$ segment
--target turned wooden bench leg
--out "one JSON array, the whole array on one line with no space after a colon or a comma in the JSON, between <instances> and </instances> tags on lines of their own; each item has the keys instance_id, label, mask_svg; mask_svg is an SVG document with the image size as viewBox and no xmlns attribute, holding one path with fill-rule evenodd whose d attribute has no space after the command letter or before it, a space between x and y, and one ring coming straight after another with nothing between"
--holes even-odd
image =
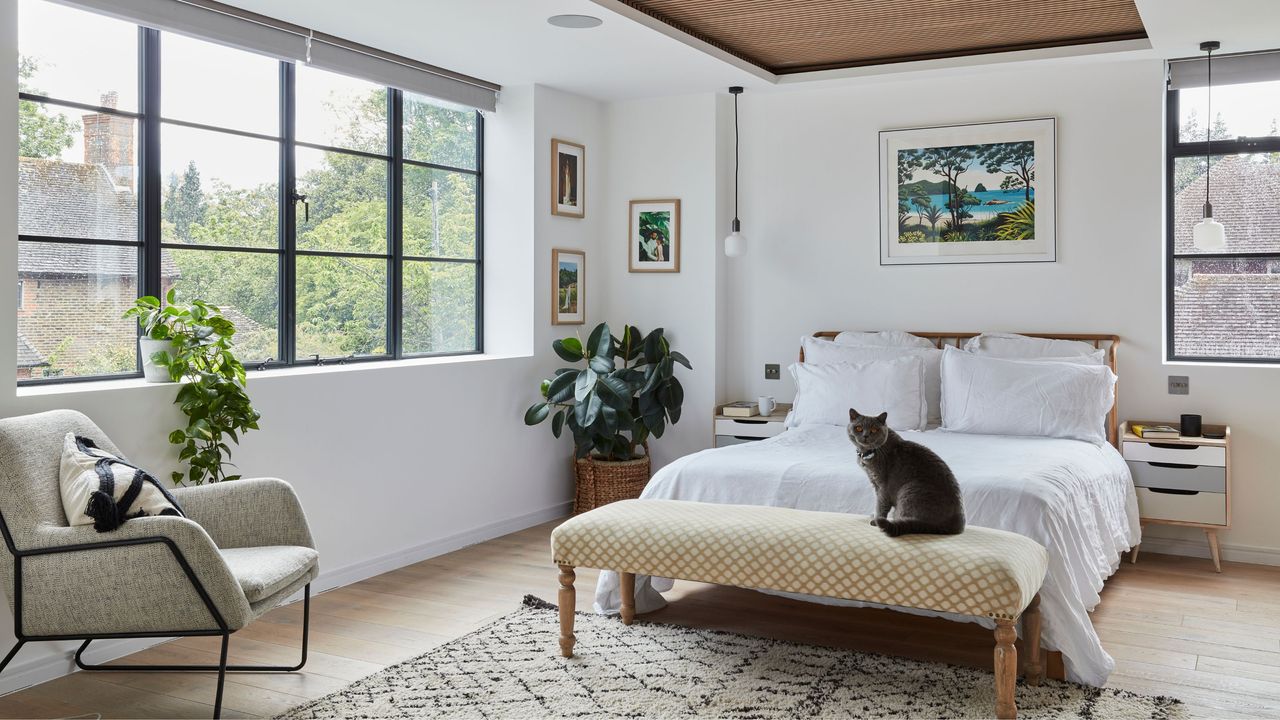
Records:
<instances>
[{"instance_id":1,"label":"turned wooden bench leg","mask_svg":"<svg viewBox=\"0 0 1280 720\"><path fill-rule=\"evenodd\" d=\"M1045 677L1045 660L1042 654L1040 645L1041 633L1041 615L1039 607L1040 599L1038 593L1032 600L1022 615L1024 642L1028 652L1026 668L1026 677L1029 685L1039 685Z\"/></svg>"},{"instance_id":2,"label":"turned wooden bench leg","mask_svg":"<svg viewBox=\"0 0 1280 720\"><path fill-rule=\"evenodd\" d=\"M623 572L620 576L621 609L620 614L622 622L626 625L631 625L635 617L635 574Z\"/></svg>"},{"instance_id":3,"label":"turned wooden bench leg","mask_svg":"<svg viewBox=\"0 0 1280 720\"><path fill-rule=\"evenodd\" d=\"M996 642L994 653L994 663L996 698L996 717L1002 720L1014 720L1016 716L1015 691L1017 672L1017 652L1015 643L1017 636L1014 620L1004 619L996 619L997 626L994 633Z\"/></svg>"},{"instance_id":4,"label":"turned wooden bench leg","mask_svg":"<svg viewBox=\"0 0 1280 720\"><path fill-rule=\"evenodd\" d=\"M559 582L560 586L558 595L560 624L559 646L564 657L572 657L576 638L573 631L574 627L574 616L576 605L576 594L574 583L576 575L572 566L560 565Z\"/></svg>"}]
</instances>

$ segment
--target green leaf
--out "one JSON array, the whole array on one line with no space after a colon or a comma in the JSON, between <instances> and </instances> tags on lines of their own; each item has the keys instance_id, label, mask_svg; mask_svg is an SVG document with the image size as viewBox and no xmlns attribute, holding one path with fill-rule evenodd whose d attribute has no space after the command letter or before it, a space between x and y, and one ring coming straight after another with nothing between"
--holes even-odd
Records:
<instances>
[{"instance_id":1,"label":"green leaf","mask_svg":"<svg viewBox=\"0 0 1280 720\"><path fill-rule=\"evenodd\" d=\"M597 373L588 367L579 372L576 378L574 393L575 400L580 403L593 391L598 377ZM589 425L589 422L584 422L583 425Z\"/></svg>"},{"instance_id":2,"label":"green leaf","mask_svg":"<svg viewBox=\"0 0 1280 720\"><path fill-rule=\"evenodd\" d=\"M562 409L557 411L552 420L552 430L554 438L558 438L561 436L566 413L564 409Z\"/></svg>"},{"instance_id":3,"label":"green leaf","mask_svg":"<svg viewBox=\"0 0 1280 720\"><path fill-rule=\"evenodd\" d=\"M583 356L580 343L574 338L569 338L562 340L554 340L551 346L558 356L564 360L571 362L576 362L582 360ZM571 348L567 345L571 341L576 345L576 349Z\"/></svg>"},{"instance_id":4,"label":"green leaf","mask_svg":"<svg viewBox=\"0 0 1280 720\"><path fill-rule=\"evenodd\" d=\"M169 434L168 439L171 444L182 444L187 440L184 432L180 430L174 430Z\"/></svg>"},{"instance_id":5,"label":"green leaf","mask_svg":"<svg viewBox=\"0 0 1280 720\"><path fill-rule=\"evenodd\" d=\"M614 363L612 353L607 354L598 354L591 357L589 362L589 366L598 373L605 374L612 372L614 369Z\"/></svg>"},{"instance_id":6,"label":"green leaf","mask_svg":"<svg viewBox=\"0 0 1280 720\"><path fill-rule=\"evenodd\" d=\"M687 369L692 370L692 366L688 359L682 354L676 351L670 351L670 357L675 361L686 367Z\"/></svg>"},{"instance_id":7,"label":"green leaf","mask_svg":"<svg viewBox=\"0 0 1280 720\"><path fill-rule=\"evenodd\" d=\"M549 385L546 394L547 401L551 403L559 403L564 402L575 395L575 384L577 376L577 370L569 373L560 373Z\"/></svg>"},{"instance_id":8,"label":"green leaf","mask_svg":"<svg viewBox=\"0 0 1280 720\"><path fill-rule=\"evenodd\" d=\"M562 342L566 349L577 354L580 359L583 355L583 348L580 340L576 337L566 337Z\"/></svg>"},{"instance_id":9,"label":"green leaf","mask_svg":"<svg viewBox=\"0 0 1280 720\"><path fill-rule=\"evenodd\" d=\"M549 405L544 402L534 404L525 412L524 419L525 424L529 426L535 425L545 420L549 412Z\"/></svg>"}]
</instances>

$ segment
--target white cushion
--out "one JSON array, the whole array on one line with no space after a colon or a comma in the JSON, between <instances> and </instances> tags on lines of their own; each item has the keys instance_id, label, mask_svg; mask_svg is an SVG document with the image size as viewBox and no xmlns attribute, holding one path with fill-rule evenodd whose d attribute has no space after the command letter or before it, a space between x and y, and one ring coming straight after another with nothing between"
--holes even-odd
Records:
<instances>
[{"instance_id":1,"label":"white cushion","mask_svg":"<svg viewBox=\"0 0 1280 720\"><path fill-rule=\"evenodd\" d=\"M1082 341L1045 338L1036 338L1010 333L984 333L968 340L963 348L970 352L1008 358L1060 358L1081 356L1098 358L1097 364L1103 364L1104 351L1101 351L1090 342Z\"/></svg>"},{"instance_id":2,"label":"white cushion","mask_svg":"<svg viewBox=\"0 0 1280 720\"><path fill-rule=\"evenodd\" d=\"M901 346L862 346L848 345L819 338L807 337L802 339L805 364L827 364L843 362L855 364L895 359L903 357L919 357L924 364L924 385L926 404L926 425L935 427L941 423L941 365L942 351L926 341L927 347Z\"/></svg>"},{"instance_id":3,"label":"white cushion","mask_svg":"<svg viewBox=\"0 0 1280 720\"><path fill-rule=\"evenodd\" d=\"M887 331L863 332L846 331L839 333L833 341L839 344L852 346L895 347L904 347L936 349L934 342L928 339L911 334L905 331L895 330Z\"/></svg>"},{"instance_id":4,"label":"white cushion","mask_svg":"<svg viewBox=\"0 0 1280 720\"><path fill-rule=\"evenodd\" d=\"M1116 376L1108 366L1039 360L1028 361L993 357L947 348L942 358L942 394L943 430L979 434L1036 436L1077 439L1098 443L1106 442L1105 419L1113 404Z\"/></svg>"},{"instance_id":5,"label":"white cushion","mask_svg":"<svg viewBox=\"0 0 1280 720\"><path fill-rule=\"evenodd\" d=\"M96 447L92 441L69 432L65 435L60 467L60 492L66 517L70 526L93 524L100 533L113 530L128 519L134 517L164 515L183 515L175 499L148 473Z\"/></svg>"},{"instance_id":6,"label":"white cushion","mask_svg":"<svg viewBox=\"0 0 1280 720\"><path fill-rule=\"evenodd\" d=\"M924 429L926 420L923 361L917 356L905 356L895 359L854 364L848 363L822 364L796 363L789 366L797 389L793 407L785 422L787 428L813 424L845 426L849 420L849 410L853 408L866 415L888 412L887 424L893 429L902 431Z\"/></svg>"}]
</instances>

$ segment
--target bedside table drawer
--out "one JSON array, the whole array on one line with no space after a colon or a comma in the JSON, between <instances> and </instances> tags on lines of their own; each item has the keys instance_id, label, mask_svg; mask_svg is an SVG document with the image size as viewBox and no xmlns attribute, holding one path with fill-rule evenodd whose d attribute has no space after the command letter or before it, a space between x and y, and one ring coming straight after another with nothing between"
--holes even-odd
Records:
<instances>
[{"instance_id":1,"label":"bedside table drawer","mask_svg":"<svg viewBox=\"0 0 1280 720\"><path fill-rule=\"evenodd\" d=\"M732 436L756 438L769 438L780 434L785 430L784 423L777 421L771 421L744 419L722 419L715 419L715 426L714 431L716 436Z\"/></svg>"},{"instance_id":2,"label":"bedside table drawer","mask_svg":"<svg viewBox=\"0 0 1280 720\"><path fill-rule=\"evenodd\" d=\"M1141 519L1146 520L1162 520L1226 526L1226 495L1222 493L1194 492L1188 494L1169 492L1160 492L1150 488L1140 487L1136 489Z\"/></svg>"},{"instance_id":3,"label":"bedside table drawer","mask_svg":"<svg viewBox=\"0 0 1280 720\"><path fill-rule=\"evenodd\" d=\"M1151 462L1140 462L1131 460L1127 461L1136 487L1200 491L1215 493L1226 493L1226 471L1224 467L1187 465Z\"/></svg>"},{"instance_id":4,"label":"bedside table drawer","mask_svg":"<svg viewBox=\"0 0 1280 720\"><path fill-rule=\"evenodd\" d=\"M1127 441L1123 443L1123 456L1125 460L1174 463L1192 465L1226 467L1226 451L1225 447L1205 446L1189 446L1166 444L1159 446L1153 445L1159 441L1151 441L1137 442Z\"/></svg>"}]
</instances>

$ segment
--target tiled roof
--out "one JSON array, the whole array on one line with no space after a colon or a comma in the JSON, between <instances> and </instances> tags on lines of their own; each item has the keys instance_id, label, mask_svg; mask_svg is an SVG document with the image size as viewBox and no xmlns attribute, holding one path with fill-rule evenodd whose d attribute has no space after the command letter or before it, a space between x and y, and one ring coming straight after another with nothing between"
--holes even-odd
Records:
<instances>
[{"instance_id":1,"label":"tiled roof","mask_svg":"<svg viewBox=\"0 0 1280 720\"><path fill-rule=\"evenodd\" d=\"M1175 308L1174 319L1175 353L1180 356L1201 357L1280 358L1280 274L1238 274L1195 274L1175 290Z\"/></svg>"},{"instance_id":2,"label":"tiled roof","mask_svg":"<svg viewBox=\"0 0 1280 720\"><path fill-rule=\"evenodd\" d=\"M28 368L48 366L49 364L29 343L23 334L20 331L17 335L17 368Z\"/></svg>"},{"instance_id":3,"label":"tiled roof","mask_svg":"<svg viewBox=\"0 0 1280 720\"><path fill-rule=\"evenodd\" d=\"M1228 252L1280 252L1280 161L1254 161L1244 156L1224 156L1212 165L1211 196L1215 218L1225 226ZM1203 174L1178 193L1174 206L1175 253L1195 253L1192 238L1193 227L1202 218L1206 179Z\"/></svg>"},{"instance_id":4,"label":"tiled roof","mask_svg":"<svg viewBox=\"0 0 1280 720\"><path fill-rule=\"evenodd\" d=\"M87 275L136 275L138 268L138 249L133 247L98 245L86 245L46 242L21 242L19 246L19 256L18 269L20 274L76 276ZM169 252L161 251L161 276L168 279L179 277L180 273Z\"/></svg>"}]
</instances>

